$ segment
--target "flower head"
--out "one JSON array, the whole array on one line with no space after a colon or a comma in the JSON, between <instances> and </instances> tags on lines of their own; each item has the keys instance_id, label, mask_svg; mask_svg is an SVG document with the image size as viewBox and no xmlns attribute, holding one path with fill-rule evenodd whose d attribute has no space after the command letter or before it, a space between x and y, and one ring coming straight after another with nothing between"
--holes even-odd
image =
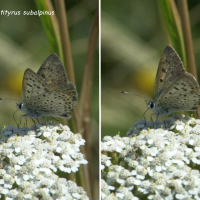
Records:
<instances>
[{"instance_id":1,"label":"flower head","mask_svg":"<svg viewBox=\"0 0 200 200\"><path fill-rule=\"evenodd\" d=\"M35 125L30 128L16 128L8 126L3 129L0 136L0 156L1 160L0 165L0 195L5 197L5 199L40 199L39 196L43 199L89 199L82 187L78 187L75 182L60 177L60 175L65 176L69 173L78 171L81 164L88 164L80 150L80 146L85 143L80 134L75 134L70 131L69 127L61 125L54 125L50 124L45 126Z\"/></svg>"},{"instance_id":2,"label":"flower head","mask_svg":"<svg viewBox=\"0 0 200 200\"><path fill-rule=\"evenodd\" d=\"M103 192L102 199L105 199L112 194L113 199L128 199L128 195L132 194L132 199L143 199L144 196L147 199L200 199L200 174L199 170L200 160L200 134L199 129L200 125L200 121L193 118L182 116L175 116L164 120L163 122L156 121L156 123L139 120L128 132L126 137L119 138L119 136L115 137L104 138L101 145L105 148L102 152L102 164L103 174L102 181L103 185L102 194Z\"/></svg>"}]
</instances>

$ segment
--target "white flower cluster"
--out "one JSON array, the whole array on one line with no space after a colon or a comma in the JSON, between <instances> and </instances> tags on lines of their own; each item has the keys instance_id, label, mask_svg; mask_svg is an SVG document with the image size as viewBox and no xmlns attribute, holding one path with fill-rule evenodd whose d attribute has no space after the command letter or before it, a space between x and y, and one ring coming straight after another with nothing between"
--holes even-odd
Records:
<instances>
[{"instance_id":1,"label":"white flower cluster","mask_svg":"<svg viewBox=\"0 0 200 200\"><path fill-rule=\"evenodd\" d=\"M111 199L136 200L144 199L163 200L174 200L172 199L188 200L193 199L200 200L200 120L196 120L193 118L182 116L177 116L175 117L165 119L163 123L156 121L155 123L142 120L138 121L127 133L128 137L120 137L119 135L112 137L108 136L104 137L101 146L102 155L101 158L101 172L102 176L101 187L101 198L107 200ZM150 126L161 127L159 128L147 128Z\"/></svg>"},{"instance_id":2,"label":"white flower cluster","mask_svg":"<svg viewBox=\"0 0 200 200\"><path fill-rule=\"evenodd\" d=\"M12 200L25 199L37 200L41 199L50 200L82 199L87 200L88 198L85 191L74 182L65 178L69 173L78 171L79 166L82 164L87 164L87 162L84 158L82 153L80 153L80 146L85 144L85 141L80 134L73 134L70 130L68 126L65 126L61 125L49 125L45 126L39 125L35 125L30 128L25 127L17 129L11 126L8 126L3 129L0 135L0 199Z\"/></svg>"}]
</instances>

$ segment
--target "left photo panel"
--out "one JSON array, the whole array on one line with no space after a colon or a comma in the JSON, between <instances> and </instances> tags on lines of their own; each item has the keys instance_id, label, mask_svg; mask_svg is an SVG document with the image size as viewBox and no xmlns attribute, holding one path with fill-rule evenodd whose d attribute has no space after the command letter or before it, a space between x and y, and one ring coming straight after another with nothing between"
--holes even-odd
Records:
<instances>
[{"instance_id":1,"label":"left photo panel","mask_svg":"<svg viewBox=\"0 0 200 200\"><path fill-rule=\"evenodd\" d=\"M10 2L2 1L0 8L0 41L1 45L0 50L0 188L0 199L78 199L99 199L99 71L99 0L74 1L62 0L41 0L29 1L17 0Z\"/></svg>"}]
</instances>

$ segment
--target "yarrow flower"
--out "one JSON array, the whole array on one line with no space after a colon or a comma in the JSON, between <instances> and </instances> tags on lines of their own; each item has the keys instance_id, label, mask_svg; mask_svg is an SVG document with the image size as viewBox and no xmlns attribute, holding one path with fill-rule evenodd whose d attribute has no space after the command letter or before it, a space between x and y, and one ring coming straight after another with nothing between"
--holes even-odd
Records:
<instances>
[{"instance_id":1,"label":"yarrow flower","mask_svg":"<svg viewBox=\"0 0 200 200\"><path fill-rule=\"evenodd\" d=\"M69 199L88 199L86 192L73 181L62 178L73 172L77 172L81 164L88 164L80 150L80 146L85 144L85 140L83 140L81 134L75 134L71 132L68 126L50 124L45 126L36 124L30 128L25 127L21 128L17 128L10 126L5 127L1 132L0 137L0 199L12 200L17 199L32 199L36 200L43 199L55 199L60 200Z\"/></svg>"},{"instance_id":2,"label":"yarrow flower","mask_svg":"<svg viewBox=\"0 0 200 200\"><path fill-rule=\"evenodd\" d=\"M113 137L107 136L103 138L101 147L103 147L101 159L101 172L102 176L101 185L101 199L162 199L166 200L181 199L200 199L200 173L198 169L200 169L200 120L196 120L191 117L179 116L178 116L168 118L161 122L160 121L152 122L141 120L135 123L133 127L127 132L127 137L121 137L118 135Z\"/></svg>"}]
</instances>

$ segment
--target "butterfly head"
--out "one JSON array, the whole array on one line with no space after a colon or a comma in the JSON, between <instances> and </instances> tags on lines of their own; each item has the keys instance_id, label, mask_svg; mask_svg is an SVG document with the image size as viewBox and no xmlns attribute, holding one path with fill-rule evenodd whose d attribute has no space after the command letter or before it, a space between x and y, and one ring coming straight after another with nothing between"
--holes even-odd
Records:
<instances>
[{"instance_id":1,"label":"butterfly head","mask_svg":"<svg viewBox=\"0 0 200 200\"><path fill-rule=\"evenodd\" d=\"M26 115L28 112L26 108L26 106L24 106L23 102L19 102L17 103L16 104L18 109L25 113Z\"/></svg>"},{"instance_id":2,"label":"butterfly head","mask_svg":"<svg viewBox=\"0 0 200 200\"><path fill-rule=\"evenodd\" d=\"M22 102L20 102L16 104L18 109L25 113L27 115L31 117L41 118L39 117L41 117L39 113L38 115L38 112L34 110L32 110L26 106L26 104Z\"/></svg>"},{"instance_id":3,"label":"butterfly head","mask_svg":"<svg viewBox=\"0 0 200 200\"><path fill-rule=\"evenodd\" d=\"M148 109L154 109L155 107L155 103L152 99L151 101L149 101L147 105Z\"/></svg>"},{"instance_id":4,"label":"butterfly head","mask_svg":"<svg viewBox=\"0 0 200 200\"><path fill-rule=\"evenodd\" d=\"M23 104L24 103L20 102L16 104L18 109L22 110L23 106Z\"/></svg>"},{"instance_id":5,"label":"butterfly head","mask_svg":"<svg viewBox=\"0 0 200 200\"><path fill-rule=\"evenodd\" d=\"M22 102L20 102L16 104L18 109L25 113L25 114L29 114L28 115L33 117L37 117L38 116L34 116L34 114L30 111L32 110L27 109L26 105Z\"/></svg>"},{"instance_id":6,"label":"butterfly head","mask_svg":"<svg viewBox=\"0 0 200 200\"><path fill-rule=\"evenodd\" d=\"M147 105L148 109L152 110L155 112L152 114L161 115L159 116L164 116L169 114L173 112L173 110L168 108L164 108L158 105L155 100L151 100L149 101L148 101Z\"/></svg>"}]
</instances>

